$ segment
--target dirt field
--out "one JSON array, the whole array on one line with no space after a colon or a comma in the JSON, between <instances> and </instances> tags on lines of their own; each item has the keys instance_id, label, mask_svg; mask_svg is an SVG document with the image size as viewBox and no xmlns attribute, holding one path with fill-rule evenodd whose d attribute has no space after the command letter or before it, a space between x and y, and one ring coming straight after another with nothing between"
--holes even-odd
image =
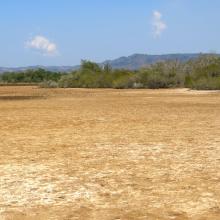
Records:
<instances>
[{"instance_id":1,"label":"dirt field","mask_svg":"<svg viewBox=\"0 0 220 220\"><path fill-rule=\"evenodd\" d=\"M220 220L220 92L195 92L182 89L178 90L116 90L56 89L40 89L36 87L0 87L0 220L78 220L184 220L188 219L197 220Z\"/></svg>"}]
</instances>

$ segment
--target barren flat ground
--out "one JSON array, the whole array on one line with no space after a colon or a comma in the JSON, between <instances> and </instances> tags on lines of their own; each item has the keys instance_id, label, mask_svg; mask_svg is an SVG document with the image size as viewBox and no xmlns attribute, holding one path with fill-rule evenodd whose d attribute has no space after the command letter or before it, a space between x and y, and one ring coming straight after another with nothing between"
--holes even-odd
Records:
<instances>
[{"instance_id":1,"label":"barren flat ground","mask_svg":"<svg viewBox=\"0 0 220 220\"><path fill-rule=\"evenodd\" d=\"M0 220L126 220L220 220L220 92L189 91L185 89L165 90L122 90L100 89L43 89L35 87L0 87Z\"/></svg>"}]
</instances>

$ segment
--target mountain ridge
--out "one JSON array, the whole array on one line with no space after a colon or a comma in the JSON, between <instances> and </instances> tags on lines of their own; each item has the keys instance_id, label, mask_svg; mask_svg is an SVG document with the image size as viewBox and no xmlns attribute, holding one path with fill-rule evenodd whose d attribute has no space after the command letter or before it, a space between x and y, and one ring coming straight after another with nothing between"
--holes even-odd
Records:
<instances>
[{"instance_id":1,"label":"mountain ridge","mask_svg":"<svg viewBox=\"0 0 220 220\"><path fill-rule=\"evenodd\" d=\"M107 64L111 65L113 69L124 69L135 70L148 65L153 64L160 61L175 60L177 60L181 62L185 62L191 59L194 59L202 55L209 55L209 53L174 53L172 54L153 55L143 54L135 54L128 56L123 56L116 59L111 60L107 60L101 63L98 64L102 65ZM49 71L58 72L70 72L79 68L79 65L73 66L49 66L35 65L37 66L17 67L0 67L0 73L9 72L18 72L25 71L31 69L37 69L42 68Z\"/></svg>"}]
</instances>

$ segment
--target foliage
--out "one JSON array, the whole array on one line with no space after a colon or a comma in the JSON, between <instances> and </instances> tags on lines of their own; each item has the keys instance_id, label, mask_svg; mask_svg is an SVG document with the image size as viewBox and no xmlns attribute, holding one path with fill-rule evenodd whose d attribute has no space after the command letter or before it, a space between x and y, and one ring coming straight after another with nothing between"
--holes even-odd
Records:
<instances>
[{"instance_id":1,"label":"foliage","mask_svg":"<svg viewBox=\"0 0 220 220\"><path fill-rule=\"evenodd\" d=\"M10 72L2 74L0 78L2 82L11 83L40 83L44 81L49 81L49 80L58 82L62 74L59 73L47 71L43 69L38 69L36 70L28 70L24 72Z\"/></svg>"},{"instance_id":2,"label":"foliage","mask_svg":"<svg viewBox=\"0 0 220 220\"><path fill-rule=\"evenodd\" d=\"M213 55L207 55L182 63L175 61L166 61L153 64L136 71L132 71L124 69L112 69L108 63L103 66L92 62L84 60L81 63L79 70L68 73L59 73L47 71L42 69L34 70L29 70L24 72L8 73L4 73L0 78L0 83L39 83L43 87L52 87L75 88L115 88L119 89L136 88L148 88L152 89L185 87L193 89L209 89L220 90L220 57Z\"/></svg>"},{"instance_id":3,"label":"foliage","mask_svg":"<svg viewBox=\"0 0 220 220\"><path fill-rule=\"evenodd\" d=\"M217 56L211 55L213 56L202 56L195 60L189 62L185 64L187 66L187 70L185 73L185 86L194 89L206 90L208 89L219 90L220 88L220 58Z\"/></svg>"},{"instance_id":4,"label":"foliage","mask_svg":"<svg viewBox=\"0 0 220 220\"><path fill-rule=\"evenodd\" d=\"M58 88L58 83L54 81L50 80L49 81L45 81L41 83L40 84L41 87L44 88Z\"/></svg>"}]
</instances>

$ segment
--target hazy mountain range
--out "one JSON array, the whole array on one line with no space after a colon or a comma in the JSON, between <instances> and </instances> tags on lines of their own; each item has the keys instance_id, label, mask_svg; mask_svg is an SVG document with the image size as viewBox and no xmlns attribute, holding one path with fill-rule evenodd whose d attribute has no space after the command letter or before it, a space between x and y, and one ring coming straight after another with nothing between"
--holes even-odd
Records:
<instances>
[{"instance_id":1,"label":"hazy mountain range","mask_svg":"<svg viewBox=\"0 0 220 220\"><path fill-rule=\"evenodd\" d=\"M202 54L200 53L195 53L193 54L174 54L154 55L140 54L136 54L126 57L121 57L117 59L113 60L108 60L101 63L99 64L102 65L108 63L115 69L119 69L121 68L133 70L155 63L159 61L173 60L177 60L181 62L183 62L196 58ZM14 72L24 71L30 69L35 69L42 68L50 71L65 72L69 72L73 70L75 70L79 68L79 64L78 66L42 66L36 65L38 66L17 67L14 68L0 67L0 73L7 72L11 72L16 71Z\"/></svg>"}]
</instances>

